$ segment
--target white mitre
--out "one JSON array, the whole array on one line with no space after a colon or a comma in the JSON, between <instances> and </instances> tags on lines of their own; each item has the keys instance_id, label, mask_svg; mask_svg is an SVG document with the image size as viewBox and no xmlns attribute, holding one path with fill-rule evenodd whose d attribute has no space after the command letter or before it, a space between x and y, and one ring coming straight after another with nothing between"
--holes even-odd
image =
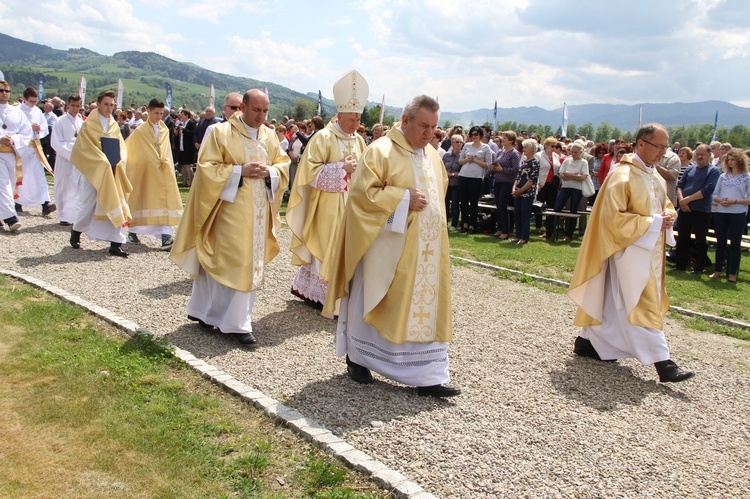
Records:
<instances>
[{"instance_id":1,"label":"white mitre","mask_svg":"<svg viewBox=\"0 0 750 499\"><path fill-rule=\"evenodd\" d=\"M361 114L366 104L369 93L369 87L363 76L354 69L341 77L333 86L333 93L337 111L341 113L356 113Z\"/></svg>"}]
</instances>

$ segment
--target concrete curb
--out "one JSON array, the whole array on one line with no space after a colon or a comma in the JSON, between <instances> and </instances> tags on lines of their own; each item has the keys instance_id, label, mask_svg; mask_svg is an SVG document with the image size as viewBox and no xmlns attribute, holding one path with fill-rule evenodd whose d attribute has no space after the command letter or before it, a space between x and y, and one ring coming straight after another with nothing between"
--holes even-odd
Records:
<instances>
[{"instance_id":1,"label":"concrete curb","mask_svg":"<svg viewBox=\"0 0 750 499\"><path fill-rule=\"evenodd\" d=\"M380 487L398 499L437 499L437 496L427 492L418 484L401 473L389 468L383 463L350 445L323 426L307 418L300 412L284 405L253 387L242 382L214 366L196 357L190 352L170 344L174 355L202 376L254 407L276 422L288 428L313 445L335 457L349 467L369 477ZM151 332L105 308L99 306L39 279L21 273L0 269L0 275L5 275L25 282L86 310L132 336L137 333L155 336Z\"/></svg>"},{"instance_id":2,"label":"concrete curb","mask_svg":"<svg viewBox=\"0 0 750 499\"><path fill-rule=\"evenodd\" d=\"M497 266L461 257L451 255L451 259L469 264L473 266L495 271L499 271L517 276L521 276L529 278L536 281L563 287L568 287L569 283L561 280L539 276L512 269ZM738 328L746 330L750 330L750 324L743 322L714 315L698 312L680 307L670 306L670 311L690 317L699 318L703 319L707 321Z\"/></svg>"}]
</instances>

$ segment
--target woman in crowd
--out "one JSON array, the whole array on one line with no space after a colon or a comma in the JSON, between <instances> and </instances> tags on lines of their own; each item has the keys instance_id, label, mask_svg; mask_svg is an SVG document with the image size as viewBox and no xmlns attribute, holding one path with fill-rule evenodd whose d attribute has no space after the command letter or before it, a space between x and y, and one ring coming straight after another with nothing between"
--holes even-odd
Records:
<instances>
[{"instance_id":1,"label":"woman in crowd","mask_svg":"<svg viewBox=\"0 0 750 499\"><path fill-rule=\"evenodd\" d=\"M509 130L501 133L502 148L499 153L492 168L495 173L494 186L493 190L496 204L497 230L493 236L503 239L508 239L510 232L510 221L507 207L512 198L513 185L516 179L520 165L520 153L516 150L515 145L517 138L515 132Z\"/></svg>"},{"instance_id":2,"label":"woman in crowd","mask_svg":"<svg viewBox=\"0 0 750 499\"><path fill-rule=\"evenodd\" d=\"M461 218L463 225L462 232L475 233L477 225L478 203L481 192L484 173L490 166L492 158L492 152L488 145L482 142L483 131L480 127L475 126L470 129L469 136L470 141L465 144L460 155L459 163L462 167L459 173L459 192L461 204Z\"/></svg>"},{"instance_id":3,"label":"woman in crowd","mask_svg":"<svg viewBox=\"0 0 750 499\"><path fill-rule=\"evenodd\" d=\"M582 183L588 174L588 162L581 158L584 148L584 146L578 142L573 142L570 147L571 155L565 159L560 168L561 189L556 199L554 210L556 212L561 212L569 200L570 204L570 212L577 215L579 204L582 198ZM576 221L575 218L567 218L566 223L564 242L571 242Z\"/></svg>"},{"instance_id":4,"label":"woman in crowd","mask_svg":"<svg viewBox=\"0 0 750 499\"><path fill-rule=\"evenodd\" d=\"M442 132L440 130L436 130L434 134L432 139L430 140L430 144L436 149L442 160L442 158L446 152L440 145L443 138Z\"/></svg>"},{"instance_id":5,"label":"woman in crowd","mask_svg":"<svg viewBox=\"0 0 750 499\"><path fill-rule=\"evenodd\" d=\"M537 200L549 207L554 207L555 202L560 184L559 174L560 162L560 155L555 151L559 141L554 137L548 137L544 142L542 151L535 155L539 163L538 190ZM555 217L548 216L546 222L546 232L540 236L546 238L551 237ZM536 222L537 228L541 228L541 216L536 216Z\"/></svg>"},{"instance_id":6,"label":"woman in crowd","mask_svg":"<svg viewBox=\"0 0 750 499\"><path fill-rule=\"evenodd\" d=\"M591 177L595 190L595 195L589 198L589 204L593 205L603 180L598 177L605 159L609 152L608 143L602 142L595 145L591 154L594 156L594 171Z\"/></svg>"},{"instance_id":7,"label":"woman in crowd","mask_svg":"<svg viewBox=\"0 0 750 499\"><path fill-rule=\"evenodd\" d=\"M519 245L527 244L530 236L530 222L532 211L532 206L535 196L539 173L540 166L536 154L538 143L535 139L527 139L523 141L524 160L519 169L516 180L513 186L512 195L514 199L515 236L517 237L511 241Z\"/></svg>"},{"instance_id":8,"label":"woman in crowd","mask_svg":"<svg viewBox=\"0 0 750 499\"><path fill-rule=\"evenodd\" d=\"M723 155L724 171L717 182L713 195L713 203L715 210L713 217L714 228L717 241L716 246L715 271L709 278L714 279L721 277L725 262L727 262L727 272L729 282L736 282L741 256L741 243L743 231L746 224L746 215L750 201L750 175L748 171L748 160L742 150L734 148ZM728 238L730 242L728 262L727 259L727 242Z\"/></svg>"},{"instance_id":9,"label":"woman in crowd","mask_svg":"<svg viewBox=\"0 0 750 499\"><path fill-rule=\"evenodd\" d=\"M689 147L686 146L679 149L678 154L681 164L681 174L689 166L691 165L691 161L693 156L693 150Z\"/></svg>"},{"instance_id":10,"label":"woman in crowd","mask_svg":"<svg viewBox=\"0 0 750 499\"><path fill-rule=\"evenodd\" d=\"M449 217L450 223L449 231L453 232L458 229L459 217L459 173L462 167L459 163L460 155L464 143L462 135L456 134L451 137L451 149L444 154L442 158L448 175L449 183L445 197L446 211L446 216Z\"/></svg>"}]
</instances>

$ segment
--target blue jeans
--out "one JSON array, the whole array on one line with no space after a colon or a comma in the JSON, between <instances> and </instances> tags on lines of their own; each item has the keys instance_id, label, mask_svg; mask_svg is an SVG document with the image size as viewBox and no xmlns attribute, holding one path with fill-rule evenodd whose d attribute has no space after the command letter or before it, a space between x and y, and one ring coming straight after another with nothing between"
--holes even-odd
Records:
<instances>
[{"instance_id":1,"label":"blue jeans","mask_svg":"<svg viewBox=\"0 0 750 499\"><path fill-rule=\"evenodd\" d=\"M510 223L509 214L507 208L509 203L512 199L512 191L513 183L507 182L495 182L494 187L494 193L496 205L497 226L497 230L504 234L509 234L510 230Z\"/></svg>"},{"instance_id":2,"label":"blue jeans","mask_svg":"<svg viewBox=\"0 0 750 499\"><path fill-rule=\"evenodd\" d=\"M730 242L728 254L727 274L732 275L737 275L739 268L741 256L741 247L742 233L745 226L746 215L743 213L725 213L717 212L713 214L714 229L717 241L716 246L716 251L715 272L722 272L726 260L727 250L727 238Z\"/></svg>"},{"instance_id":3,"label":"blue jeans","mask_svg":"<svg viewBox=\"0 0 750 499\"><path fill-rule=\"evenodd\" d=\"M563 209L567 201L570 200L570 213L577 214L579 205L582 198L582 193L581 189L567 187L563 187L559 192L556 199L554 210L556 212L562 212ZM567 218L566 223L565 236L572 239L576 222L576 218Z\"/></svg>"},{"instance_id":4,"label":"blue jeans","mask_svg":"<svg viewBox=\"0 0 750 499\"><path fill-rule=\"evenodd\" d=\"M530 222L534 197L516 197L514 203L515 232L516 238L528 241L530 237Z\"/></svg>"}]
</instances>

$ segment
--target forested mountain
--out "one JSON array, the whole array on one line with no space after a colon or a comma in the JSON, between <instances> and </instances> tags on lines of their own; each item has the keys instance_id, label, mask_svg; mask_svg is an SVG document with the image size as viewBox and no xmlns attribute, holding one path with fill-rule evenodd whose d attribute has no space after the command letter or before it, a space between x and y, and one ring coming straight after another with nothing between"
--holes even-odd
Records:
<instances>
[{"instance_id":1,"label":"forested mountain","mask_svg":"<svg viewBox=\"0 0 750 499\"><path fill-rule=\"evenodd\" d=\"M127 51L105 56L84 48L61 50L0 34L0 69L11 84L14 95L20 94L27 85L37 87L40 73L44 75L46 95L59 95L65 97L77 91L80 76L85 75L88 84L87 101L105 89L116 89L117 79L122 78L124 85L124 104L143 104L155 96L164 98L166 81L173 87L173 106L187 105L190 109L202 109L208 104L209 84L214 83L218 107L223 96L230 91L243 92L249 88L267 88L271 97L270 116L277 118L284 114L296 117L308 117L315 113L317 102L317 91L302 93L271 82L213 72L193 64L176 61L152 52ZM732 131L739 133L735 126L750 127L750 109L719 101L693 103L643 104L643 122L656 121L672 127L710 126L711 131L715 114L719 111L719 125L725 136ZM624 132L636 130L638 119L638 105L586 104L568 106L569 134L581 130L604 136L606 131ZM562 109L546 110L539 107L498 107L497 122L515 128L523 126L537 129L543 136L546 131L559 132L562 121ZM466 112L452 112L445 110L441 113L441 124L474 124L493 123L493 109L485 108ZM363 122L369 125L377 119L380 103L369 102ZM333 101L323 98L324 118L335 113ZM386 106L386 114L398 119L402 110L398 107Z\"/></svg>"}]
</instances>

